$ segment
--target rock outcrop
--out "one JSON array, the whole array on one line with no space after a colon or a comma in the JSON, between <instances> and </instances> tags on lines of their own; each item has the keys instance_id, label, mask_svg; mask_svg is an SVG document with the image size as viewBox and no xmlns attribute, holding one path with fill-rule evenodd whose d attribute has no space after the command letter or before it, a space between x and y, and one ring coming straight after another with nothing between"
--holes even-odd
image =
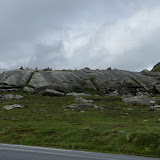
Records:
<instances>
[{"instance_id":1,"label":"rock outcrop","mask_svg":"<svg viewBox=\"0 0 160 160\"><path fill-rule=\"evenodd\" d=\"M3 72L1 75L0 73L0 88L5 88L3 87L8 86L8 88L17 87L17 88L20 87L27 85L28 82L30 78L33 71L34 70L19 70L21 69L17 70Z\"/></svg>"},{"instance_id":2,"label":"rock outcrop","mask_svg":"<svg viewBox=\"0 0 160 160\"><path fill-rule=\"evenodd\" d=\"M45 94L48 88L55 91L53 92L58 92L66 94L74 92L80 93L78 92L93 91L97 91L104 94L113 95L124 95L130 94L135 95L139 92L143 93L147 92L153 94L160 93L160 89L159 87L160 81L156 73L155 77L151 75L146 75L143 73L132 72L120 70L93 70L89 69L79 70L71 70L59 71L51 70L47 71L39 70L18 70L8 71L0 74L0 89L4 89L23 88L24 92L30 93Z\"/></svg>"}]
</instances>

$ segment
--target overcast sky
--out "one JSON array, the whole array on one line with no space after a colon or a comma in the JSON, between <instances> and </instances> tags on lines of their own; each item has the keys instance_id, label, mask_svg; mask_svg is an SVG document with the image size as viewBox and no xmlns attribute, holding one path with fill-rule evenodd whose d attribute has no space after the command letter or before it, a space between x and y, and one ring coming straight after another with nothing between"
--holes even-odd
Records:
<instances>
[{"instance_id":1,"label":"overcast sky","mask_svg":"<svg viewBox=\"0 0 160 160\"><path fill-rule=\"evenodd\" d=\"M93 69L105 69L109 67L120 69L135 71L139 71L151 67L160 61L160 0L0 0L0 68L9 69L19 68L21 66L33 68L37 67L40 68L52 67L54 69L80 69L85 67L89 67Z\"/></svg>"}]
</instances>

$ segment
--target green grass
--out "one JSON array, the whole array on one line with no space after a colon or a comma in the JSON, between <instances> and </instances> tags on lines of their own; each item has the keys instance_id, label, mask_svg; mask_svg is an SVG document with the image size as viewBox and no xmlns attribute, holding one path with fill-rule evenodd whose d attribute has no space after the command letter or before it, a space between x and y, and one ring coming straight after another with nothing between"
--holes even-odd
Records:
<instances>
[{"instance_id":1,"label":"green grass","mask_svg":"<svg viewBox=\"0 0 160 160\"><path fill-rule=\"evenodd\" d=\"M155 65L151 71L152 72L160 72L160 64L156 64L158 65Z\"/></svg>"},{"instance_id":2,"label":"green grass","mask_svg":"<svg viewBox=\"0 0 160 160\"><path fill-rule=\"evenodd\" d=\"M88 99L92 99L94 103L104 108L103 110L89 109L83 109L86 112L80 112L81 109L70 109L66 110L65 107L69 104L75 103L75 97L70 96L58 97L51 97L35 95L29 95L22 93L18 93L24 96L24 98L20 100L4 101L0 103L0 143L20 144L29 145L51 147L72 149L110 153L116 153L138 155L157 157L160 157L160 112L155 112L149 111L149 108L140 106L132 106L126 105L122 102L120 97L94 96L84 98ZM20 104L25 107L22 109L18 109L8 110L2 109L2 107L9 104ZM39 111L44 108L44 111Z\"/></svg>"}]
</instances>

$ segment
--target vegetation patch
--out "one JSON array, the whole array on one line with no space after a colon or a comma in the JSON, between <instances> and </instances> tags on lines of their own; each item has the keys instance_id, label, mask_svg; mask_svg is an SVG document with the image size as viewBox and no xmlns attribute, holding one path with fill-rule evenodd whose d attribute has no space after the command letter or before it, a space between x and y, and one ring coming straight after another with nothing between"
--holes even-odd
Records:
<instances>
[{"instance_id":1,"label":"vegetation patch","mask_svg":"<svg viewBox=\"0 0 160 160\"><path fill-rule=\"evenodd\" d=\"M151 71L152 72L160 72L160 63L156 64L158 65L155 65Z\"/></svg>"},{"instance_id":2,"label":"vegetation patch","mask_svg":"<svg viewBox=\"0 0 160 160\"><path fill-rule=\"evenodd\" d=\"M15 93L25 97L19 100L4 101L0 103L0 143L20 144L27 145L51 147L92 151L108 153L116 153L147 156L158 157L160 158L160 112L155 112L151 111L146 107L126 105L121 101L121 97L117 96L100 96L94 95L87 97L83 97L86 99L92 99L93 103L103 108L104 109L65 109L68 104L79 103L74 101L75 97L71 96L53 97L34 95L30 95L21 92L19 93ZM4 105L19 104L25 107L22 109L18 109L6 110L2 108Z\"/></svg>"}]
</instances>

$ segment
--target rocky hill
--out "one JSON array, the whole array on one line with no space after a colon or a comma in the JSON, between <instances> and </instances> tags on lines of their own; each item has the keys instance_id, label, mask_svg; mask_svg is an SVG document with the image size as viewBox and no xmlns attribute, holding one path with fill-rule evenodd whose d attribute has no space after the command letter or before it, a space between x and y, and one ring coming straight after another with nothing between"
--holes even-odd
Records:
<instances>
[{"instance_id":1,"label":"rocky hill","mask_svg":"<svg viewBox=\"0 0 160 160\"><path fill-rule=\"evenodd\" d=\"M14 90L18 88L22 88L24 92L33 93L44 94L48 88L49 89L58 93L64 94L72 92L98 91L104 94L108 94L112 95L119 94L121 95L128 94L136 95L138 93L146 93L146 92L154 94L160 93L160 73L155 73L151 72L147 73L142 73L132 72L120 70L91 70L87 68L80 70L64 70L60 71L56 70L57 71L45 70L28 70L30 69L22 70L22 69L10 71L5 72L0 74L0 87L1 91Z\"/></svg>"}]
</instances>

